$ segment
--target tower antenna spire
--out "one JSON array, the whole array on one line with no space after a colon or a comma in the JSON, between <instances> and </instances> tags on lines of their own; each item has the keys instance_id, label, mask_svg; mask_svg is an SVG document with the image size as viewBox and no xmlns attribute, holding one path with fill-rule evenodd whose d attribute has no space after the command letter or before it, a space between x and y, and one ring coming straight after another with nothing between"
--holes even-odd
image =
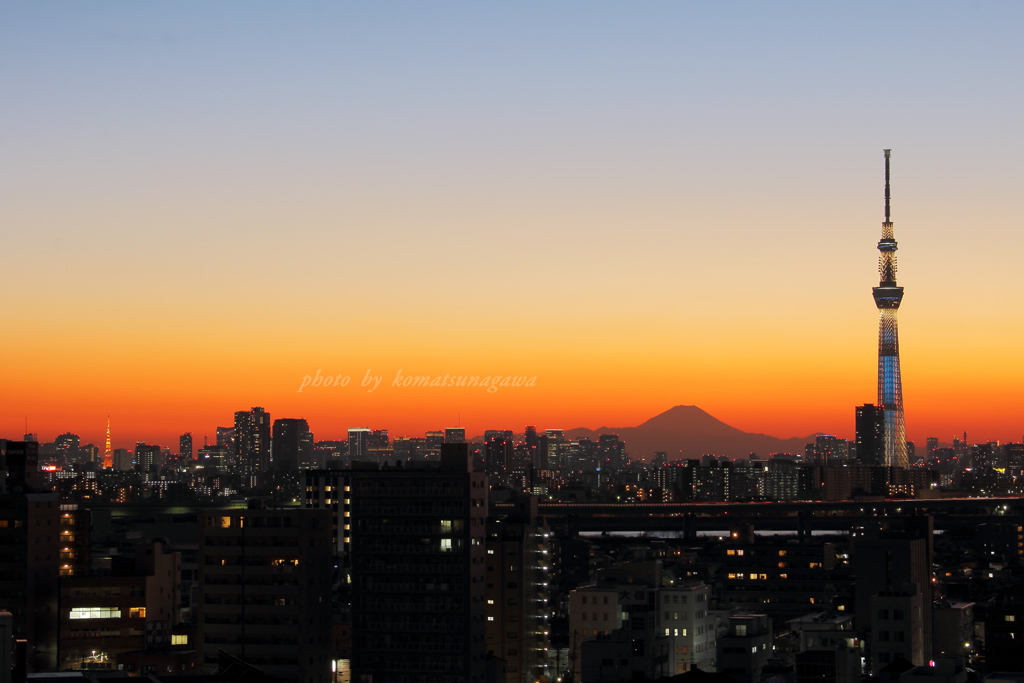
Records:
<instances>
[{"instance_id":1,"label":"tower antenna spire","mask_svg":"<svg viewBox=\"0 0 1024 683\"><path fill-rule=\"evenodd\" d=\"M885 222L887 223L891 222L890 219L890 159L891 149L884 149L885 167Z\"/></svg>"}]
</instances>

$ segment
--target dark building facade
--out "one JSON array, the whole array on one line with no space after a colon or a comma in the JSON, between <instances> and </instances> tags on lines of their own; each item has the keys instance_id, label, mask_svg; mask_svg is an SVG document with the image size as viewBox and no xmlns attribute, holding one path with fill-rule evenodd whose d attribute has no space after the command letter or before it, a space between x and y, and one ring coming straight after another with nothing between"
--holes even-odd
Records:
<instances>
[{"instance_id":1,"label":"dark building facade","mask_svg":"<svg viewBox=\"0 0 1024 683\"><path fill-rule=\"evenodd\" d=\"M268 471L270 466L271 420L270 414L260 407L254 407L249 411L240 411L235 413L234 445L236 462L242 475L243 487L251 487L256 485L259 475Z\"/></svg>"},{"instance_id":2,"label":"dark building facade","mask_svg":"<svg viewBox=\"0 0 1024 683\"><path fill-rule=\"evenodd\" d=\"M294 683L328 683L331 679L331 612L332 552L330 534L330 515L326 510L286 509L230 509L205 511L200 517L199 561L198 647L201 651L201 664L208 673L216 671L219 650L238 658L270 675Z\"/></svg>"},{"instance_id":3,"label":"dark building facade","mask_svg":"<svg viewBox=\"0 0 1024 683\"><path fill-rule=\"evenodd\" d=\"M885 411L884 407L866 404L855 408L856 452L858 462L865 465L878 466L885 464L885 450L884 446L885 424Z\"/></svg>"},{"instance_id":4,"label":"dark building facade","mask_svg":"<svg viewBox=\"0 0 1024 683\"><path fill-rule=\"evenodd\" d=\"M313 435L305 419L283 418L274 421L272 439L272 458L274 471L293 472L309 464L313 457Z\"/></svg>"},{"instance_id":5,"label":"dark building facade","mask_svg":"<svg viewBox=\"0 0 1024 683\"><path fill-rule=\"evenodd\" d=\"M429 469L388 468L352 471L352 680L379 683L478 683L484 681L485 623L485 541L488 486L485 473L473 471L468 447L464 444L443 444L440 467Z\"/></svg>"}]
</instances>

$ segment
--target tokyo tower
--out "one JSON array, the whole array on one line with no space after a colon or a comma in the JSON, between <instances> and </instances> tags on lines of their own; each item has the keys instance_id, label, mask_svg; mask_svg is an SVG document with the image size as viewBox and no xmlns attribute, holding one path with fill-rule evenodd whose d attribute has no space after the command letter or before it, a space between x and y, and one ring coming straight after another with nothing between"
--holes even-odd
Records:
<instances>
[{"instance_id":1,"label":"tokyo tower","mask_svg":"<svg viewBox=\"0 0 1024 683\"><path fill-rule=\"evenodd\" d=\"M890 150L886 148L884 152L885 164L885 219L882 225L882 238L878 243L880 284L872 290L879 314L878 399L878 403L884 407L884 466L906 468L908 464L905 430L898 336L897 313L903 297L903 287L897 286L896 278L897 270L897 246L890 217Z\"/></svg>"}]
</instances>

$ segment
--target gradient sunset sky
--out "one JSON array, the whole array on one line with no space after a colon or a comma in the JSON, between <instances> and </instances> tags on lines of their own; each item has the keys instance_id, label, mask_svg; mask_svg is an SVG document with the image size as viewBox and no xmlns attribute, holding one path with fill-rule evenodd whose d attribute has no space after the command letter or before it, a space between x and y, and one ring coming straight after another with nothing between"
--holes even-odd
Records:
<instances>
[{"instance_id":1,"label":"gradient sunset sky","mask_svg":"<svg viewBox=\"0 0 1024 683\"><path fill-rule=\"evenodd\" d=\"M738 428L786 437L825 431L853 439L853 407L876 399L877 313L872 300L882 216L883 148L893 148L893 212L904 296L900 328L908 438L1020 441L1024 435L1024 125L1024 3L886 3L509 3L9 2L0 3L0 312L0 436L19 439L26 426L46 441L67 430L101 446L108 410L117 448L142 440L177 448L177 435L190 430L199 445L238 410L263 405L274 417L306 417L318 439L340 438L351 425L415 434L461 422L472 435L489 428L632 426L676 404L695 404ZM536 375L535 388L390 388L399 369L406 375ZM304 374L350 375L350 386L297 391ZM359 385L368 369L385 380L372 394Z\"/></svg>"}]
</instances>

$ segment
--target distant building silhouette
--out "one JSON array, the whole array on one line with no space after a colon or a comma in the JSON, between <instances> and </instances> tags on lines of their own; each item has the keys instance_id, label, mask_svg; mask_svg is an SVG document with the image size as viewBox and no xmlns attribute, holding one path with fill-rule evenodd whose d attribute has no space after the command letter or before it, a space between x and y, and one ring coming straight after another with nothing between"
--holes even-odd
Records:
<instances>
[{"instance_id":1,"label":"distant building silhouette","mask_svg":"<svg viewBox=\"0 0 1024 683\"><path fill-rule=\"evenodd\" d=\"M272 451L273 470L283 472L291 472L296 471L304 466L309 467L313 457L313 435L306 420L293 418L282 418L274 421L272 437Z\"/></svg>"},{"instance_id":2,"label":"distant building silhouette","mask_svg":"<svg viewBox=\"0 0 1024 683\"><path fill-rule=\"evenodd\" d=\"M855 408L856 450L858 462L865 465L874 466L885 464L884 438L885 422L885 411L884 407L866 404Z\"/></svg>"},{"instance_id":3,"label":"distant building silhouette","mask_svg":"<svg viewBox=\"0 0 1024 683\"><path fill-rule=\"evenodd\" d=\"M260 407L255 407L248 411L235 412L235 426L234 430L235 456L242 478L242 485L247 488L255 486L259 475L268 471L270 465L271 415Z\"/></svg>"},{"instance_id":4,"label":"distant building silhouette","mask_svg":"<svg viewBox=\"0 0 1024 683\"><path fill-rule=\"evenodd\" d=\"M192 460L194 455L192 435L190 432L179 436L179 459L188 461Z\"/></svg>"},{"instance_id":5,"label":"distant building silhouette","mask_svg":"<svg viewBox=\"0 0 1024 683\"><path fill-rule=\"evenodd\" d=\"M465 429L460 427L454 428L446 428L445 430L444 443L465 443L466 441Z\"/></svg>"}]
</instances>

